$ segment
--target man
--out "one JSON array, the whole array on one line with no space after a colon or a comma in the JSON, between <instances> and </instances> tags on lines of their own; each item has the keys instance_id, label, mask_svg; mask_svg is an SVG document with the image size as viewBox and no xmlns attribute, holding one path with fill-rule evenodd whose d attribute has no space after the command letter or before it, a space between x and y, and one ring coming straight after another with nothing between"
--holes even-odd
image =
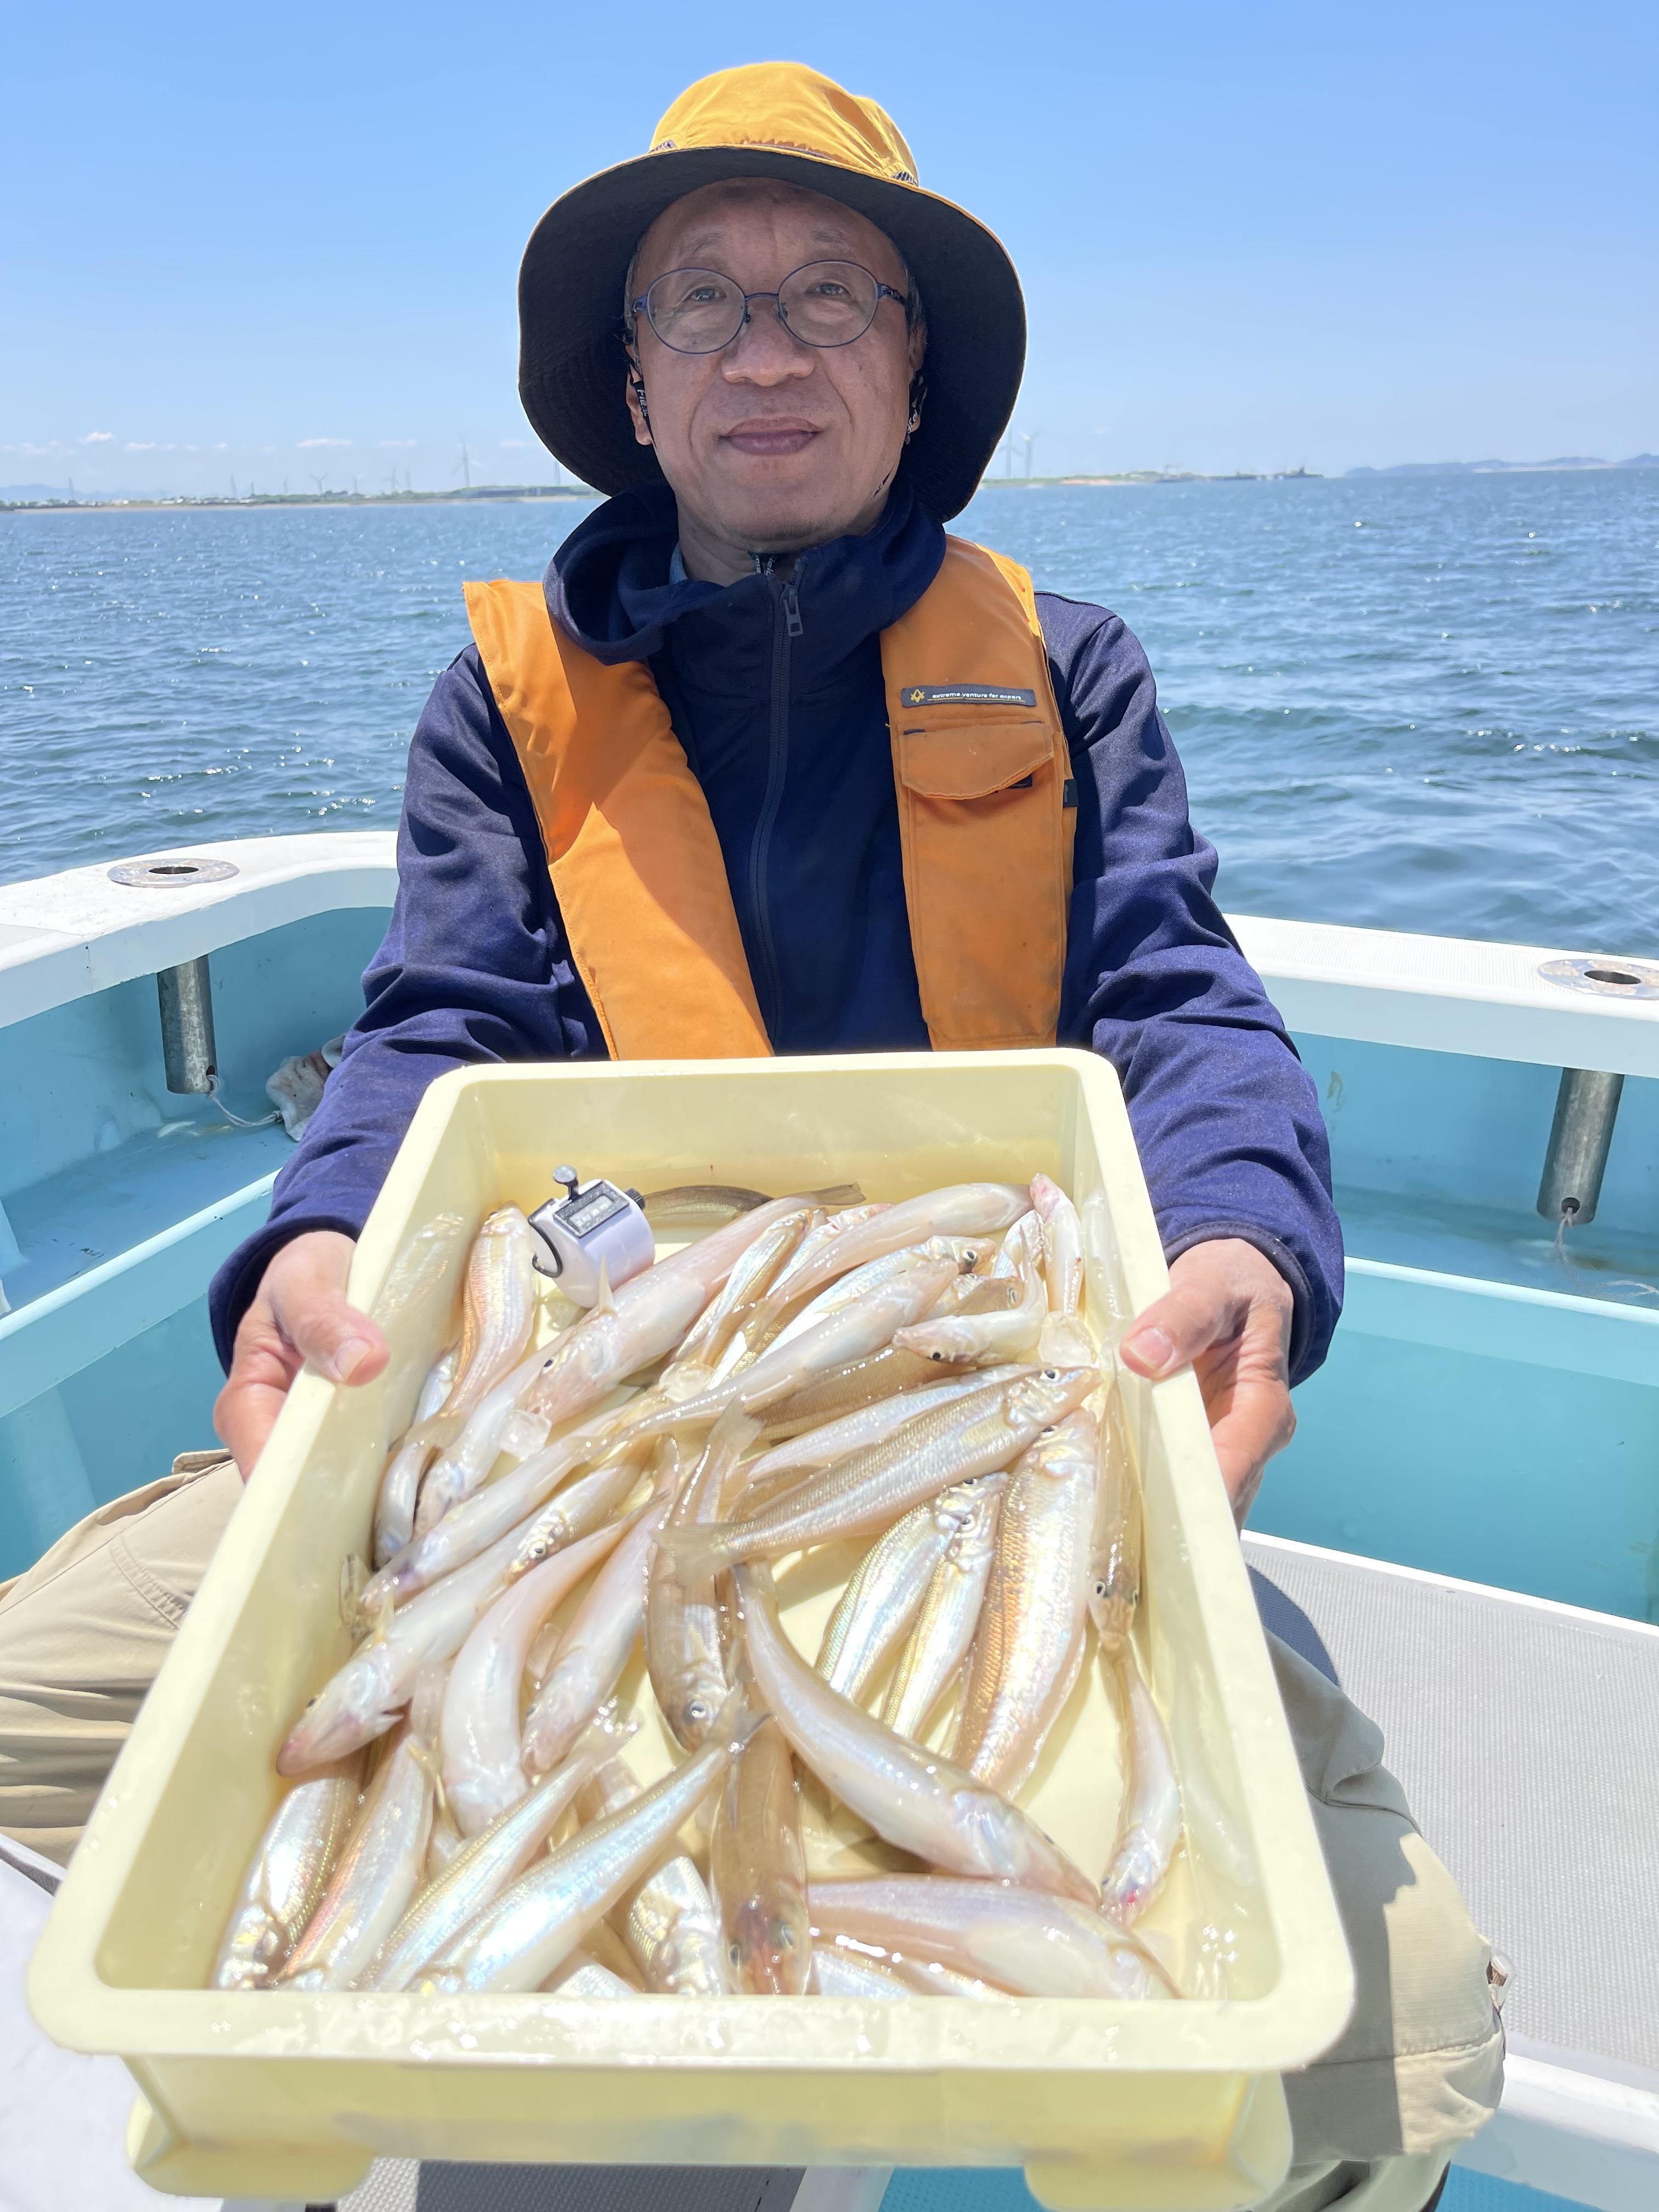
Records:
<instances>
[{"instance_id":1,"label":"man","mask_svg":"<svg viewBox=\"0 0 1659 2212\"><path fill-rule=\"evenodd\" d=\"M1340 1306L1341 1257L1317 1102L1277 1018L1210 898L1214 856L1188 827L1183 785L1139 645L1105 611L1037 593L1013 564L945 535L1003 434L1024 361L1024 306L1006 253L970 216L920 188L906 145L884 112L802 67L730 70L693 87L665 117L652 151L568 192L538 227L521 276L522 393L529 418L558 458L613 495L559 550L544 586L471 586L472 644L437 684L410 752L393 924L366 982L367 1008L261 1231L215 1282L214 1326L229 1370L216 1420L240 1468L251 1469L300 1364L360 1382L384 1364L386 1345L344 1296L352 1245L426 1083L477 1060L1072 1043L1094 1048L1120 1073L1170 1266L1170 1291L1136 1322L1121 1355L1148 1377L1197 1368L1228 1492L1242 1522L1267 1458L1291 1433L1291 1387L1322 1359ZM1418 2212L1437 2194L1448 2147L1495 2104L1500 2053L1481 1944L1385 1771L1375 1729L1280 1646L1273 1656L1358 1964L1361 2002L1337 2051L1290 2085L1298 2164L1277 2204ZM111 1588L135 1566L181 1612L235 1497L222 1465L106 1509L0 1602L0 1674L43 1612L98 1620L107 1678ZM0 1820L64 1856L166 1638L148 1622L103 1738L78 1738L43 1664L0 1714Z\"/></svg>"}]
</instances>

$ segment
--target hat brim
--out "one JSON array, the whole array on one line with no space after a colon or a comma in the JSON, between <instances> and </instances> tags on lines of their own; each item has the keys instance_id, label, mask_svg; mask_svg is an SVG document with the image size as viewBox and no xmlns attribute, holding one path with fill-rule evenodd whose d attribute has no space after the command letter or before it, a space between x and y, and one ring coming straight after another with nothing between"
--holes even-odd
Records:
<instances>
[{"instance_id":1,"label":"hat brim","mask_svg":"<svg viewBox=\"0 0 1659 2212\"><path fill-rule=\"evenodd\" d=\"M581 480L610 495L663 481L653 450L636 443L626 404L622 290L630 258L647 228L672 204L702 185L738 177L780 179L848 204L888 234L908 265L921 295L927 326L927 398L905 463L919 497L943 520L956 514L970 499L1002 436L1018 396L1025 350L1025 313L1018 275L1000 240L966 211L937 195L799 155L748 146L671 149L638 157L589 178L558 199L537 224L520 273L520 397L531 425L555 457Z\"/></svg>"}]
</instances>

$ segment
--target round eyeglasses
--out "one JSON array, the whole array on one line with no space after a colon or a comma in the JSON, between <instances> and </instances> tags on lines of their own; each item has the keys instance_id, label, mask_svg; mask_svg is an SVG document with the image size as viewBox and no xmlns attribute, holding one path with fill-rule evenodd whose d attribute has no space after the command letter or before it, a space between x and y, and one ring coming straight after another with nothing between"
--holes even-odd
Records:
<instances>
[{"instance_id":1,"label":"round eyeglasses","mask_svg":"<svg viewBox=\"0 0 1659 2212\"><path fill-rule=\"evenodd\" d=\"M784 277L776 289L746 293L730 276L703 268L675 269L660 275L629 307L635 314L643 312L658 339L672 350L694 355L717 352L730 345L750 319L752 301L772 300L777 318L796 339L819 349L852 343L869 329L883 297L908 307L905 294L883 283L858 264L823 260L801 266Z\"/></svg>"}]
</instances>

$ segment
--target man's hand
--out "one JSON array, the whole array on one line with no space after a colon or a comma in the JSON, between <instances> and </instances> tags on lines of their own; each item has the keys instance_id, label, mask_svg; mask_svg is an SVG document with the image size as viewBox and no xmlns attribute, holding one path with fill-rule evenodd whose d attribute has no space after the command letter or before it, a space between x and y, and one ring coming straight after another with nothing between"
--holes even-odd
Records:
<instances>
[{"instance_id":1,"label":"man's hand","mask_svg":"<svg viewBox=\"0 0 1659 2212\"><path fill-rule=\"evenodd\" d=\"M1297 1425L1288 1382L1288 1352L1293 1314L1292 1292L1276 1267L1254 1247L1240 1239L1226 1238L1194 1245L1171 1263L1170 1292L1141 1314L1120 1347L1125 1365L1150 1380L1161 1380L1191 1364L1200 1385L1221 1471L1237 1522L1242 1527L1259 1487L1267 1460L1289 1443Z\"/></svg>"},{"instance_id":2,"label":"man's hand","mask_svg":"<svg viewBox=\"0 0 1659 2212\"><path fill-rule=\"evenodd\" d=\"M260 1455L291 1383L306 1362L336 1382L363 1383L381 1372L389 1352L379 1328L348 1304L344 1292L355 1240L335 1231L315 1231L299 1235L273 1256L236 1334L228 1378L215 1405L215 1425L246 1480Z\"/></svg>"}]
</instances>

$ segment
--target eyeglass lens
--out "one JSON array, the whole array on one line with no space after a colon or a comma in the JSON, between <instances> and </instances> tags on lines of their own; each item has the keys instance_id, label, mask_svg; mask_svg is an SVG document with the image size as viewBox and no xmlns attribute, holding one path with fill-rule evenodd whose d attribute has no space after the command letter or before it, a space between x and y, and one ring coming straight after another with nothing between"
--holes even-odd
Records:
<instances>
[{"instance_id":1,"label":"eyeglass lens","mask_svg":"<svg viewBox=\"0 0 1659 2212\"><path fill-rule=\"evenodd\" d=\"M793 335L817 348L842 345L861 336L872 321L881 295L876 277L858 264L825 260L808 264L787 275L777 291L776 310ZM713 352L731 344L743 325L745 304L743 291L732 279L716 271L696 268L670 270L653 282L645 296L646 313L656 336L671 349L689 353Z\"/></svg>"}]
</instances>

